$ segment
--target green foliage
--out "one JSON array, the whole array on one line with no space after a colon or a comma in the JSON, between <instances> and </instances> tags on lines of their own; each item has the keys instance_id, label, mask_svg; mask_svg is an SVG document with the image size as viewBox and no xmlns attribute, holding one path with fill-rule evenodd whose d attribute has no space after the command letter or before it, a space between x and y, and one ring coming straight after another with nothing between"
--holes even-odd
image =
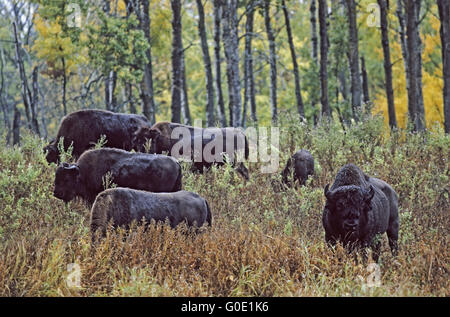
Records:
<instances>
[{"instance_id":1,"label":"green foliage","mask_svg":"<svg viewBox=\"0 0 450 317\"><path fill-rule=\"evenodd\" d=\"M137 29L138 22L135 16L131 16L127 19L107 15L101 9L96 10L100 23L89 27L89 37L87 46L89 49L89 56L92 62L101 69L103 74L107 74L113 70L117 72L119 78L125 82L130 81L137 84L142 78L142 69L147 60L145 52L149 45L146 41L143 31Z\"/></svg>"},{"instance_id":2,"label":"green foliage","mask_svg":"<svg viewBox=\"0 0 450 317\"><path fill-rule=\"evenodd\" d=\"M64 137L61 137L58 142L57 145L57 146L59 153L59 161L62 162L69 162L72 160L73 146L73 142L71 142L71 143L67 149L65 149L64 144Z\"/></svg>"}]
</instances>

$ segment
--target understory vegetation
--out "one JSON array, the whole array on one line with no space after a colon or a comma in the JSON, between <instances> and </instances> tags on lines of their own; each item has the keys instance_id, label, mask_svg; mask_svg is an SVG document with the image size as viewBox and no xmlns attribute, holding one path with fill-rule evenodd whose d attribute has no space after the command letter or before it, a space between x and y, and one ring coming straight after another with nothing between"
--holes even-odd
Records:
<instances>
[{"instance_id":1,"label":"understory vegetation","mask_svg":"<svg viewBox=\"0 0 450 317\"><path fill-rule=\"evenodd\" d=\"M449 209L449 174L450 138L439 129L422 133L396 132L386 135L381 118L377 117L343 129L338 122L311 127L287 122L283 123L280 142L280 165L278 174L260 174L260 163L250 163L250 180L246 182L229 166L211 169L203 174L191 174L188 164L184 164L183 188L197 193L207 199L213 214L213 225L196 235L185 234L181 227L174 230L166 225L150 226L148 230L135 225L128 234L123 230L109 233L96 249L92 249L89 228L89 209L80 201L65 203L53 197L54 165L48 165L42 151L45 141L29 135L24 135L18 148L0 144L0 296L446 296L450 296L449 259L450 216ZM321 217L325 199L322 188L328 183L332 183L337 172L343 165L351 162L362 168L365 173L386 180L399 193L400 228L398 257L392 258L385 235L379 267L347 253L340 245L331 250L325 243ZM288 189L282 186L280 173L288 157L300 148L308 149L314 157L316 174L310 179L305 187ZM75 268L79 268L79 283L73 283Z\"/></svg>"}]
</instances>

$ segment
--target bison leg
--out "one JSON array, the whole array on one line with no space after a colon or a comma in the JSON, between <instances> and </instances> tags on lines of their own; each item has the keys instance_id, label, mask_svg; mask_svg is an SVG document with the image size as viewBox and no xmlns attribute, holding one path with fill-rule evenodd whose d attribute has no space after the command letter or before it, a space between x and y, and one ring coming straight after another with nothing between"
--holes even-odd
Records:
<instances>
[{"instance_id":1,"label":"bison leg","mask_svg":"<svg viewBox=\"0 0 450 317\"><path fill-rule=\"evenodd\" d=\"M372 257L375 262L378 263L381 252L381 243L380 239L375 239L377 240L373 242L371 246L372 252Z\"/></svg>"},{"instance_id":2,"label":"bison leg","mask_svg":"<svg viewBox=\"0 0 450 317\"><path fill-rule=\"evenodd\" d=\"M389 244L392 254L392 255L397 256L398 252L398 220L390 225L387 231L387 233Z\"/></svg>"}]
</instances>

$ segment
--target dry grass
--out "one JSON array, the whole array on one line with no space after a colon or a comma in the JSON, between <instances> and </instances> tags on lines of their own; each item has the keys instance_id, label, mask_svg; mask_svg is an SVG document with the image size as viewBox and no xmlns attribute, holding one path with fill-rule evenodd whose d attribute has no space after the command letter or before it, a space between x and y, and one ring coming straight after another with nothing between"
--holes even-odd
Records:
<instances>
[{"instance_id":1,"label":"dry grass","mask_svg":"<svg viewBox=\"0 0 450 317\"><path fill-rule=\"evenodd\" d=\"M410 134L385 137L379 121L375 120L354 127L345 133L336 126L313 129L291 125L282 135L282 165L294 149L308 148L316 159L316 175L305 188L281 191L278 187L279 175L259 174L259 164L250 165L251 180L245 183L231 168L218 168L202 175L185 172L184 189L197 192L208 200L214 216L213 227L196 236L183 234L182 230L173 230L160 224L145 231L141 227L134 227L131 234L111 233L95 250L90 247L89 212L81 202L66 204L52 197L54 166L48 166L41 152L43 142L26 136L21 148L1 148L0 153L0 296L361 296L450 296L449 271L449 176L450 138L442 133L419 135ZM332 182L338 169L347 162L353 162L369 174L385 179L400 195L400 251L397 259L391 256L385 240L380 265L380 286L370 287L374 272L340 248L332 250L325 245L321 217L324 202L323 185ZM76 262L81 269L81 288L68 287L67 278L71 273L67 266Z\"/></svg>"}]
</instances>

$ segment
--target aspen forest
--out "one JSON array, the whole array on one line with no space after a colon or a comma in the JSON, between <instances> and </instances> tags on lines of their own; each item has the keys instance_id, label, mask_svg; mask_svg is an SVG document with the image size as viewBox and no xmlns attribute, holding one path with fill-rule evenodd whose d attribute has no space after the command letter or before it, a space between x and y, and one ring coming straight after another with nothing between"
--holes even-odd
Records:
<instances>
[{"instance_id":1,"label":"aspen forest","mask_svg":"<svg viewBox=\"0 0 450 317\"><path fill-rule=\"evenodd\" d=\"M450 0L0 0L0 297L108 296L185 297L419 296L450 297L450 163ZM96 109L118 114L135 115L153 129L157 123L240 130L254 129L257 149L270 142L266 153L276 157L275 169L264 173L266 161L253 159L250 136L250 159L246 148L245 174L231 163L215 164L200 172L193 171L189 162L180 161L183 189L204 197L211 221L196 233L186 233L184 225L174 228L162 222L148 228L135 223L108 233L94 248L91 238L92 206L78 198L68 202L57 199L56 170L78 163L75 140L69 148L60 138L63 120L76 112ZM374 237L381 243L380 260L372 249L369 258L339 243L330 246L325 217L329 202L328 188L346 164L355 164L369 178L379 178L394 192L398 225L398 253L386 228ZM314 159L313 170L302 183L290 186L283 182L298 150L307 149ZM115 147L102 133L102 138L88 141L89 151ZM123 147L122 151L168 154L152 150L157 141L148 139L144 149ZM109 173L101 177L102 190L122 188ZM53 163L48 160L49 144L59 151Z\"/></svg>"}]
</instances>

